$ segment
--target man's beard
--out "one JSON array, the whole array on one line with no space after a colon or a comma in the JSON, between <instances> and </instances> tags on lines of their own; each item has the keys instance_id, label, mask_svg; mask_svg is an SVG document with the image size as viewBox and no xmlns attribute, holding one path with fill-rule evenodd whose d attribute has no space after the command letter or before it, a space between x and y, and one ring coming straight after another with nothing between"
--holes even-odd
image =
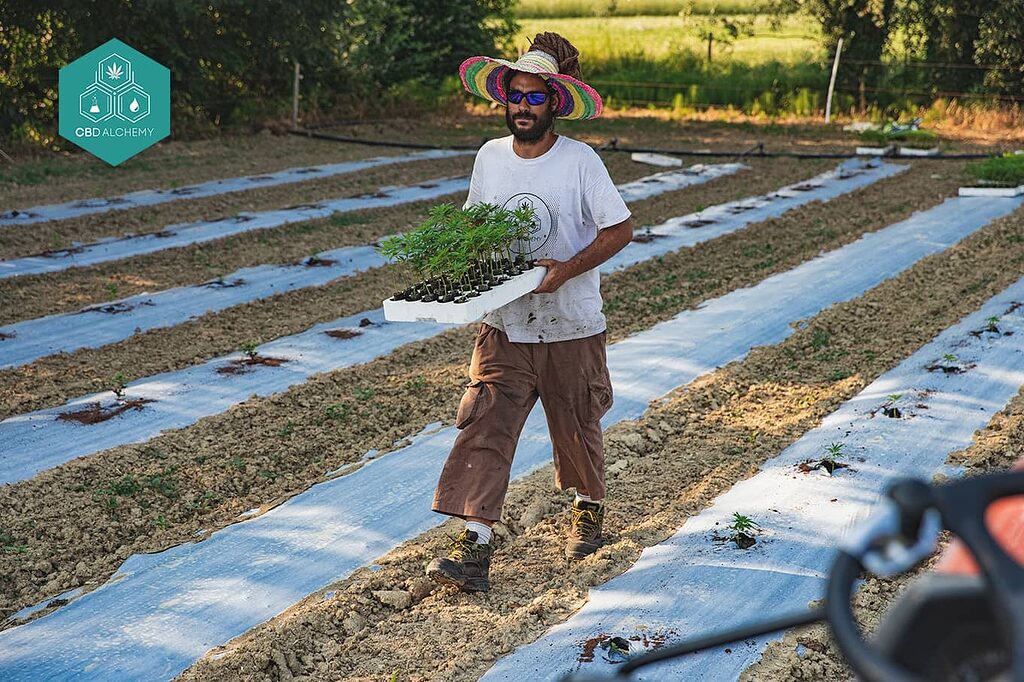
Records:
<instances>
[{"instance_id":1,"label":"man's beard","mask_svg":"<svg viewBox=\"0 0 1024 682\"><path fill-rule=\"evenodd\" d=\"M545 111L546 112L539 117L532 114L513 114L510 108L506 108L506 120L507 126L513 135L518 141L528 143L534 143L541 139L553 126L554 120L554 116L550 108ZM514 123L517 118L523 118L536 121L531 128L521 129Z\"/></svg>"}]
</instances>

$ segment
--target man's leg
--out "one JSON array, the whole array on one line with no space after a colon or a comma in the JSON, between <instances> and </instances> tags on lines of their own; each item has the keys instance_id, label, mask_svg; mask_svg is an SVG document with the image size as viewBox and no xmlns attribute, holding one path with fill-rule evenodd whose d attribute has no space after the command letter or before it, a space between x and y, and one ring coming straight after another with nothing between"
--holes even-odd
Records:
<instances>
[{"instance_id":1,"label":"man's leg","mask_svg":"<svg viewBox=\"0 0 1024 682\"><path fill-rule=\"evenodd\" d=\"M562 489L576 488L576 497L573 503L571 528L565 551L569 558L580 559L596 551L602 545L605 487L603 437L600 419L610 408L613 400L611 383L606 360L606 335L602 333L588 338L550 344L543 360L543 369L539 369L538 390L545 410L552 442L556 484Z\"/></svg>"},{"instance_id":2,"label":"man's leg","mask_svg":"<svg viewBox=\"0 0 1024 682\"><path fill-rule=\"evenodd\" d=\"M467 519L467 528L457 539L448 558L434 560L427 567L428 575L437 581L455 584L464 590L481 591L489 588L488 575L490 556L490 525L500 518L517 441L527 417L537 399L532 352L528 344L514 344L500 331L483 324L478 334L470 370L471 382L462 398L456 417L456 426L460 431L443 469L436 490L432 507L434 511Z\"/></svg>"}]
</instances>

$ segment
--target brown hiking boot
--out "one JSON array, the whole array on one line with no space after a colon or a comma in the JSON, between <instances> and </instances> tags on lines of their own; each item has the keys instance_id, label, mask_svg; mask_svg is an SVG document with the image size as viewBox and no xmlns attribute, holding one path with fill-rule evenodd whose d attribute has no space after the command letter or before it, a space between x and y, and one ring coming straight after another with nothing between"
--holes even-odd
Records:
<instances>
[{"instance_id":1,"label":"brown hiking boot","mask_svg":"<svg viewBox=\"0 0 1024 682\"><path fill-rule=\"evenodd\" d=\"M452 546L447 558L435 558L426 567L427 576L438 583L453 585L466 592L485 592L489 590L489 569L493 548L490 544L477 544L477 533L473 531L463 530L461 534L452 539Z\"/></svg>"},{"instance_id":2,"label":"brown hiking boot","mask_svg":"<svg viewBox=\"0 0 1024 682\"><path fill-rule=\"evenodd\" d=\"M566 557L576 560L582 559L596 551L603 544L602 529L604 514L604 504L574 500L571 511L571 529L566 544Z\"/></svg>"}]
</instances>

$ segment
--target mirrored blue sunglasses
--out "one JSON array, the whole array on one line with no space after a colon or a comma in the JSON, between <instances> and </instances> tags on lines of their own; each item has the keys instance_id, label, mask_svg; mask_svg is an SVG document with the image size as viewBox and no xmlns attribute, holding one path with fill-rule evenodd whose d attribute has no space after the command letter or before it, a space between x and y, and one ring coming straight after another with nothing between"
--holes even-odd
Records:
<instances>
[{"instance_id":1,"label":"mirrored blue sunglasses","mask_svg":"<svg viewBox=\"0 0 1024 682\"><path fill-rule=\"evenodd\" d=\"M525 93L518 90L510 90L507 94L507 99L511 104L520 104L525 96L529 105L533 106L537 106L544 103L548 97L548 93L545 92L535 91Z\"/></svg>"}]
</instances>

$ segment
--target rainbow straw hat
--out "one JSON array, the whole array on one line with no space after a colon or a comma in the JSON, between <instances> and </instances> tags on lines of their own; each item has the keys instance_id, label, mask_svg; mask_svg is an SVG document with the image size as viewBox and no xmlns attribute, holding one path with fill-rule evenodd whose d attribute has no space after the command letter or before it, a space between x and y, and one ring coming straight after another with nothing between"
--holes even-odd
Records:
<instances>
[{"instance_id":1,"label":"rainbow straw hat","mask_svg":"<svg viewBox=\"0 0 1024 682\"><path fill-rule=\"evenodd\" d=\"M506 94L504 90L504 74L511 70L534 74L543 77L558 95L559 106L555 112L557 118L572 120L592 119L601 115L603 107L601 98L595 89L581 81L558 72L558 65L554 57L540 50L530 50L514 62L481 56L470 57L460 65L460 77L465 88L468 92L502 105L506 104Z\"/></svg>"}]
</instances>

